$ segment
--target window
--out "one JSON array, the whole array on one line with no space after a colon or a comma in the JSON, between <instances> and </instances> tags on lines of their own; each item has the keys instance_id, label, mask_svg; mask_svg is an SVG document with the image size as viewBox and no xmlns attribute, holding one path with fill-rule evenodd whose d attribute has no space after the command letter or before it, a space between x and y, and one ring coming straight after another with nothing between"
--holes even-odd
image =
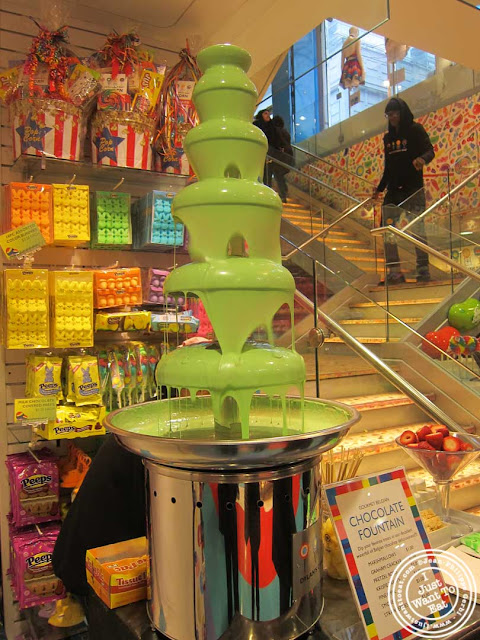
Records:
<instances>
[{"instance_id":1,"label":"window","mask_svg":"<svg viewBox=\"0 0 480 640\"><path fill-rule=\"evenodd\" d=\"M415 48L409 48L404 59L387 68L387 61L384 36L360 30L362 55L366 78L365 85L360 86L358 95L356 89L346 90L339 86L342 69L342 46L349 33L351 25L335 19L330 19L301 39L293 46L273 81L271 99L262 101L265 106L272 103L275 112L282 116L295 142L299 142L314 135L326 127L332 126L384 100L398 91L402 91L424 80L435 72L436 61L435 56Z\"/></svg>"}]
</instances>

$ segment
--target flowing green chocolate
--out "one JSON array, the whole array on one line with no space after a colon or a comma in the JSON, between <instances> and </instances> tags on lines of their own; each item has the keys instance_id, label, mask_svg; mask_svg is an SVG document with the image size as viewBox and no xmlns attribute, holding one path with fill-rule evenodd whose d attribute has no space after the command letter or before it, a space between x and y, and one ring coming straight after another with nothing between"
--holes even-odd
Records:
<instances>
[{"instance_id":1,"label":"flowing green chocolate","mask_svg":"<svg viewBox=\"0 0 480 640\"><path fill-rule=\"evenodd\" d=\"M220 45L204 49L198 56L198 63L204 74L197 84L193 96L201 123L187 134L184 147L199 182L183 189L173 200L173 215L186 226L189 234L189 252L193 262L174 270L163 284L166 294L185 297L193 294L202 300L217 337L218 345L198 345L177 350L163 357L157 368L157 383L172 389L188 389L192 398L201 390L209 391L217 434L246 438L250 437L250 408L253 395L260 390L271 396L279 396L284 416L281 433L274 429L270 435L287 435L286 395L295 387L303 402L305 371L304 359L296 351L261 343L253 343L249 338L256 329L264 328L273 344L272 320L279 308L285 304L289 306L293 324L294 278L281 264L280 231L282 204L276 193L261 183L268 142L260 129L251 124L257 97L256 89L246 74L252 60L247 52L233 45Z\"/></svg>"}]
</instances>

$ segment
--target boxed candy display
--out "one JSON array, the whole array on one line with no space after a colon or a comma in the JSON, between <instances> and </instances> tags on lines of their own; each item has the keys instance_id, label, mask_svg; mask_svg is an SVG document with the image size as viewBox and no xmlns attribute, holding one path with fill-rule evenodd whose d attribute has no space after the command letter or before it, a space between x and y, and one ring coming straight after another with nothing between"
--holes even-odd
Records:
<instances>
[{"instance_id":1,"label":"boxed candy display","mask_svg":"<svg viewBox=\"0 0 480 640\"><path fill-rule=\"evenodd\" d=\"M65 597L66 593L62 582L54 573L52 563L53 550L61 527L56 524L42 526L41 534L35 529L29 529L22 531L11 530L10 535L11 548L10 553L10 570L13 592L19 603L20 610L45 604Z\"/></svg>"},{"instance_id":2,"label":"boxed candy display","mask_svg":"<svg viewBox=\"0 0 480 640\"><path fill-rule=\"evenodd\" d=\"M51 422L39 425L36 429L38 434L43 438L48 440L82 438L94 435L104 435L106 431L102 423L106 414L104 406L85 406L79 407L68 405L61 405L57 407L55 422Z\"/></svg>"},{"instance_id":3,"label":"boxed candy display","mask_svg":"<svg viewBox=\"0 0 480 640\"><path fill-rule=\"evenodd\" d=\"M165 296L163 290L164 282L170 271L152 268L145 272L144 271L143 292L143 299L144 303L148 303L160 305L174 305L181 309L185 304L185 299L182 295L176 299L172 296L169 295Z\"/></svg>"},{"instance_id":4,"label":"boxed candy display","mask_svg":"<svg viewBox=\"0 0 480 640\"><path fill-rule=\"evenodd\" d=\"M149 566L148 545L146 537L142 537L88 550L86 556L86 565L87 581L104 603L111 609L149 598Z\"/></svg>"},{"instance_id":5,"label":"boxed candy display","mask_svg":"<svg viewBox=\"0 0 480 640\"><path fill-rule=\"evenodd\" d=\"M141 301L141 273L139 268L136 267L132 268L128 268L104 270L94 271L95 309L139 304Z\"/></svg>"},{"instance_id":6,"label":"boxed candy display","mask_svg":"<svg viewBox=\"0 0 480 640\"><path fill-rule=\"evenodd\" d=\"M131 311L127 312L100 312L96 313L95 326L96 331L112 331L116 332L143 331L147 331L150 329L151 313L147 311Z\"/></svg>"},{"instance_id":7,"label":"boxed candy display","mask_svg":"<svg viewBox=\"0 0 480 640\"><path fill-rule=\"evenodd\" d=\"M20 183L14 182L5 186L5 211L4 222L2 226L2 231L5 232L22 226L31 222L35 222L38 226L47 244L50 244L53 240L52 194L52 187L49 185L30 183Z\"/></svg>"},{"instance_id":8,"label":"boxed candy display","mask_svg":"<svg viewBox=\"0 0 480 640\"><path fill-rule=\"evenodd\" d=\"M63 400L62 381L62 366L63 362L61 356L43 355L28 355L26 361L26 397L35 397L39 398L46 397L55 397L57 404Z\"/></svg>"},{"instance_id":9,"label":"boxed candy display","mask_svg":"<svg viewBox=\"0 0 480 640\"><path fill-rule=\"evenodd\" d=\"M53 184L53 209L54 231L54 243L58 245L71 246L77 246L87 243L90 239L89 187L84 185Z\"/></svg>"},{"instance_id":10,"label":"boxed candy display","mask_svg":"<svg viewBox=\"0 0 480 640\"><path fill-rule=\"evenodd\" d=\"M35 454L39 462L29 453L16 454L7 456L6 464L9 476L11 507L11 522L15 527L19 527L51 521L59 518L59 479L57 461L47 448Z\"/></svg>"},{"instance_id":11,"label":"boxed candy display","mask_svg":"<svg viewBox=\"0 0 480 640\"><path fill-rule=\"evenodd\" d=\"M153 191L137 201L134 206L133 213L135 219L134 234L134 249L158 250L162 247L169 248L184 246L184 225L174 221L171 211L174 193L159 191Z\"/></svg>"},{"instance_id":12,"label":"boxed candy display","mask_svg":"<svg viewBox=\"0 0 480 640\"><path fill-rule=\"evenodd\" d=\"M48 271L40 269L30 270L6 269L4 273L5 282L4 287L6 303L6 326L5 335L6 347L10 349L45 348L49 346L49 300Z\"/></svg>"},{"instance_id":13,"label":"boxed candy display","mask_svg":"<svg viewBox=\"0 0 480 640\"><path fill-rule=\"evenodd\" d=\"M130 204L131 198L130 194L114 191L110 192L104 191L99 191L92 194L92 204L91 208L92 214L92 240L91 244L92 248L129 248L132 244L132 234L130 208Z\"/></svg>"},{"instance_id":14,"label":"boxed candy display","mask_svg":"<svg viewBox=\"0 0 480 640\"><path fill-rule=\"evenodd\" d=\"M160 314L152 313L151 326L152 331L163 331L169 333L197 333L199 326L199 320L193 316L192 310L179 313L170 313Z\"/></svg>"},{"instance_id":15,"label":"boxed candy display","mask_svg":"<svg viewBox=\"0 0 480 640\"><path fill-rule=\"evenodd\" d=\"M49 273L50 283L50 293L52 297L52 338L51 342L52 346L60 348L93 346L93 271L55 271Z\"/></svg>"}]
</instances>

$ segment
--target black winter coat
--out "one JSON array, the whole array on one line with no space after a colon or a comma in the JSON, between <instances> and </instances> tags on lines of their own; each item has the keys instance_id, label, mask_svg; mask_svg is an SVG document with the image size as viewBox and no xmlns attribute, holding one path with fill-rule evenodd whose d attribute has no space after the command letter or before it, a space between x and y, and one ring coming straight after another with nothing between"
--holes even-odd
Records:
<instances>
[{"instance_id":1,"label":"black winter coat","mask_svg":"<svg viewBox=\"0 0 480 640\"><path fill-rule=\"evenodd\" d=\"M390 125L388 131L384 137L385 166L383 175L377 190L382 191L386 188L390 191L398 189L413 193L423 186L423 171L418 171L413 164L413 160L419 157L423 158L428 165L433 159L435 154L429 136L422 125L414 121L413 115L406 102L399 98L395 98L400 108L400 125L398 131Z\"/></svg>"}]
</instances>

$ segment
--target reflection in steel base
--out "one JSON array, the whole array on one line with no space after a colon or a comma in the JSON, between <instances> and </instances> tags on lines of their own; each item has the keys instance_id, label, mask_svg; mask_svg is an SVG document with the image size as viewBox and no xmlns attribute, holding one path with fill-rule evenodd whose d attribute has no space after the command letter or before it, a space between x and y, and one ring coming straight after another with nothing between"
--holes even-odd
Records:
<instances>
[{"instance_id":1,"label":"reflection in steel base","mask_svg":"<svg viewBox=\"0 0 480 640\"><path fill-rule=\"evenodd\" d=\"M175 640L290 640L300 636L313 626L320 616L323 603L321 581L322 557L320 527L320 471L319 458L273 472L255 473L245 483L237 476L226 482L225 474L205 473L193 474L146 461L150 510L149 533L152 574L152 594L148 609L152 623L164 635Z\"/></svg>"}]
</instances>

